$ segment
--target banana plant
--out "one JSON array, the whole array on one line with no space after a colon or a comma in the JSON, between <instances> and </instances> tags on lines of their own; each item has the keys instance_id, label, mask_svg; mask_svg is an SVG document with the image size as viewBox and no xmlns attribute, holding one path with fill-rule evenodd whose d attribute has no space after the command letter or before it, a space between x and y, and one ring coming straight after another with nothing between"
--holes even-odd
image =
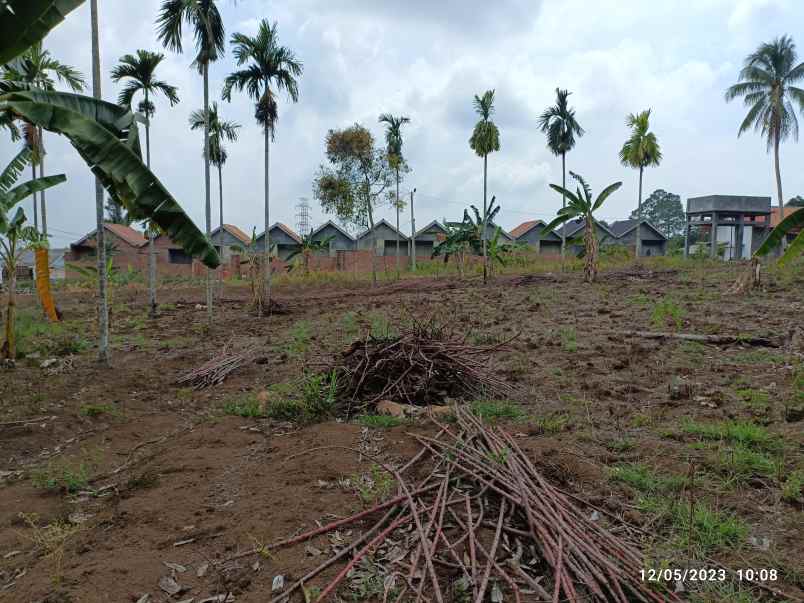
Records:
<instances>
[{"instance_id":1,"label":"banana plant","mask_svg":"<svg viewBox=\"0 0 804 603\"><path fill-rule=\"evenodd\" d=\"M564 187L554 184L550 184L551 188L564 196L567 201L566 206L559 210L556 217L544 229L542 236L549 234L557 227L577 218L585 219L584 233L585 253L585 280L590 283L595 282L598 271L598 243L595 232L596 221L594 214L602 205L608 197L622 186L622 182L615 182L604 189L597 197L593 198L591 189L582 176L570 171L570 175L579 183L574 194Z\"/></svg>"},{"instance_id":2,"label":"banana plant","mask_svg":"<svg viewBox=\"0 0 804 603\"><path fill-rule=\"evenodd\" d=\"M32 194L45 190L64 182L66 178L63 174L39 178L15 186L17 179L31 158L31 149L26 147L0 173L0 260L4 271L8 276L8 291L5 316L4 335L4 342L0 351L0 357L6 360L14 360L16 356L15 322L16 316L16 276L18 263L23 252L36 247L46 245L46 241L35 228L26 225L27 218L23 209L17 205Z\"/></svg>"},{"instance_id":3,"label":"banana plant","mask_svg":"<svg viewBox=\"0 0 804 603\"><path fill-rule=\"evenodd\" d=\"M299 247L292 252L287 258L288 262L301 254L303 268L305 277L309 275L309 261L311 256L316 252L328 250L331 241L336 238L333 234L322 239L316 240L312 240L312 231L307 235L302 235ZM289 271L293 270L293 266L290 266Z\"/></svg>"},{"instance_id":4,"label":"banana plant","mask_svg":"<svg viewBox=\"0 0 804 603\"><path fill-rule=\"evenodd\" d=\"M800 256L804 251L804 209L789 213L771 232L767 238L757 250L754 254L755 257L765 256L780 245L785 237L796 229L800 229L799 233L787 247L784 253L779 260L779 264L783 266L796 257Z\"/></svg>"}]
</instances>

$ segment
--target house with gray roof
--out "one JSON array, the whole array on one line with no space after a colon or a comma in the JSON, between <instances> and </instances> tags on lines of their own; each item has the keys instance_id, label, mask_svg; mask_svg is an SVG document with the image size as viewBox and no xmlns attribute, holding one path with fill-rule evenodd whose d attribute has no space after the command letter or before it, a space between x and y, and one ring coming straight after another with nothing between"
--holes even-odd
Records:
<instances>
[{"instance_id":1,"label":"house with gray roof","mask_svg":"<svg viewBox=\"0 0 804 603\"><path fill-rule=\"evenodd\" d=\"M636 239L638 231L641 242L641 256L648 256L665 255L667 242L667 237L654 226L644 219L639 224L637 219L629 219L614 222L610 225L610 229L614 234L616 238L616 243L632 248L636 248Z\"/></svg>"},{"instance_id":2,"label":"house with gray roof","mask_svg":"<svg viewBox=\"0 0 804 603\"><path fill-rule=\"evenodd\" d=\"M448 233L447 229L438 221L434 220L415 233L416 257L430 257L435 249L446 237Z\"/></svg>"},{"instance_id":3,"label":"house with gray roof","mask_svg":"<svg viewBox=\"0 0 804 603\"><path fill-rule=\"evenodd\" d=\"M375 249L377 255L384 256L393 256L397 255L397 241L399 241L399 256L408 255L408 237L398 230L385 219L382 219L378 222L376 222L373 229L368 229L362 233L357 238L357 249L365 250L372 249L372 245L376 245Z\"/></svg>"},{"instance_id":4,"label":"house with gray roof","mask_svg":"<svg viewBox=\"0 0 804 603\"><path fill-rule=\"evenodd\" d=\"M555 229L555 231L560 241L563 232L567 242L567 250L577 254L585 247L582 241L586 225L586 221L583 217L579 219L572 220ZM602 245L606 245L615 244L617 237L606 225L596 221L594 225L595 232L598 242Z\"/></svg>"},{"instance_id":5,"label":"house with gray roof","mask_svg":"<svg viewBox=\"0 0 804 603\"><path fill-rule=\"evenodd\" d=\"M320 255L336 256L338 251L353 251L356 247L356 240L349 232L331 220L329 220L311 232L311 237L313 241L322 241L330 237L329 247L328 251L323 251L317 253Z\"/></svg>"},{"instance_id":6,"label":"house with gray roof","mask_svg":"<svg viewBox=\"0 0 804 603\"><path fill-rule=\"evenodd\" d=\"M247 247L251 241L251 237L237 227L230 224L225 224L221 227L217 227L210 233L210 238L220 257L223 262L228 262L233 254L234 247Z\"/></svg>"},{"instance_id":7,"label":"house with gray roof","mask_svg":"<svg viewBox=\"0 0 804 603\"><path fill-rule=\"evenodd\" d=\"M298 250L301 244L301 239L298 234L283 223L278 222L269 227L270 245L277 248L277 257L281 260L285 260ZM256 243L258 249L263 249L265 236L264 232L257 236Z\"/></svg>"}]
</instances>

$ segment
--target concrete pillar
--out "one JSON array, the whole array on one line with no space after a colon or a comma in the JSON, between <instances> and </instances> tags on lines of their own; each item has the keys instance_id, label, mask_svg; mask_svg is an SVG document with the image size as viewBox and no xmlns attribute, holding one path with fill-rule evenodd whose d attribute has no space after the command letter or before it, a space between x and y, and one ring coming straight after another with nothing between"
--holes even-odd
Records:
<instances>
[{"instance_id":1,"label":"concrete pillar","mask_svg":"<svg viewBox=\"0 0 804 603\"><path fill-rule=\"evenodd\" d=\"M689 255L689 245L690 223L690 219L689 214L686 214L685 230L684 237L684 248L683 257L688 259Z\"/></svg>"},{"instance_id":2,"label":"concrete pillar","mask_svg":"<svg viewBox=\"0 0 804 603\"><path fill-rule=\"evenodd\" d=\"M744 220L744 216L741 212L737 217L737 223L735 235L736 259L740 260L743 259L743 240Z\"/></svg>"},{"instance_id":3,"label":"concrete pillar","mask_svg":"<svg viewBox=\"0 0 804 603\"><path fill-rule=\"evenodd\" d=\"M718 212L712 212L711 221L710 244L710 256L713 260L717 257L717 232Z\"/></svg>"}]
</instances>

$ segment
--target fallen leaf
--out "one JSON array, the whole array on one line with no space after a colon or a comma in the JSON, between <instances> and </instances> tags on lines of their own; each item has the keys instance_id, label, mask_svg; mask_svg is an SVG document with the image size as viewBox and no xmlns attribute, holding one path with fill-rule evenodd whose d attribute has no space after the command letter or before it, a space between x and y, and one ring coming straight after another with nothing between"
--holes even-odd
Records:
<instances>
[{"instance_id":1,"label":"fallen leaf","mask_svg":"<svg viewBox=\"0 0 804 603\"><path fill-rule=\"evenodd\" d=\"M163 576L159 581L159 586L163 591L167 593L171 596L175 595L182 591L182 587L176 581L172 576Z\"/></svg>"}]
</instances>

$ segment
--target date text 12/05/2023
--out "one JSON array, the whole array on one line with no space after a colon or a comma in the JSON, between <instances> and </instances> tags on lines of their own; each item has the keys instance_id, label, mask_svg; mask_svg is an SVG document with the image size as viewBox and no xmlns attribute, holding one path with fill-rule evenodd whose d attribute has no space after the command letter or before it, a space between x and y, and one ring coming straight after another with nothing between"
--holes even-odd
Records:
<instances>
[{"instance_id":1,"label":"date text 12/05/2023","mask_svg":"<svg viewBox=\"0 0 804 603\"><path fill-rule=\"evenodd\" d=\"M651 582L666 582L675 581L688 582L725 581L729 576L729 572L722 568L686 568L680 569L663 568L659 569L641 569L641 580ZM734 574L739 581L749 581L772 582L778 580L778 570L766 568L735 569Z\"/></svg>"}]
</instances>

